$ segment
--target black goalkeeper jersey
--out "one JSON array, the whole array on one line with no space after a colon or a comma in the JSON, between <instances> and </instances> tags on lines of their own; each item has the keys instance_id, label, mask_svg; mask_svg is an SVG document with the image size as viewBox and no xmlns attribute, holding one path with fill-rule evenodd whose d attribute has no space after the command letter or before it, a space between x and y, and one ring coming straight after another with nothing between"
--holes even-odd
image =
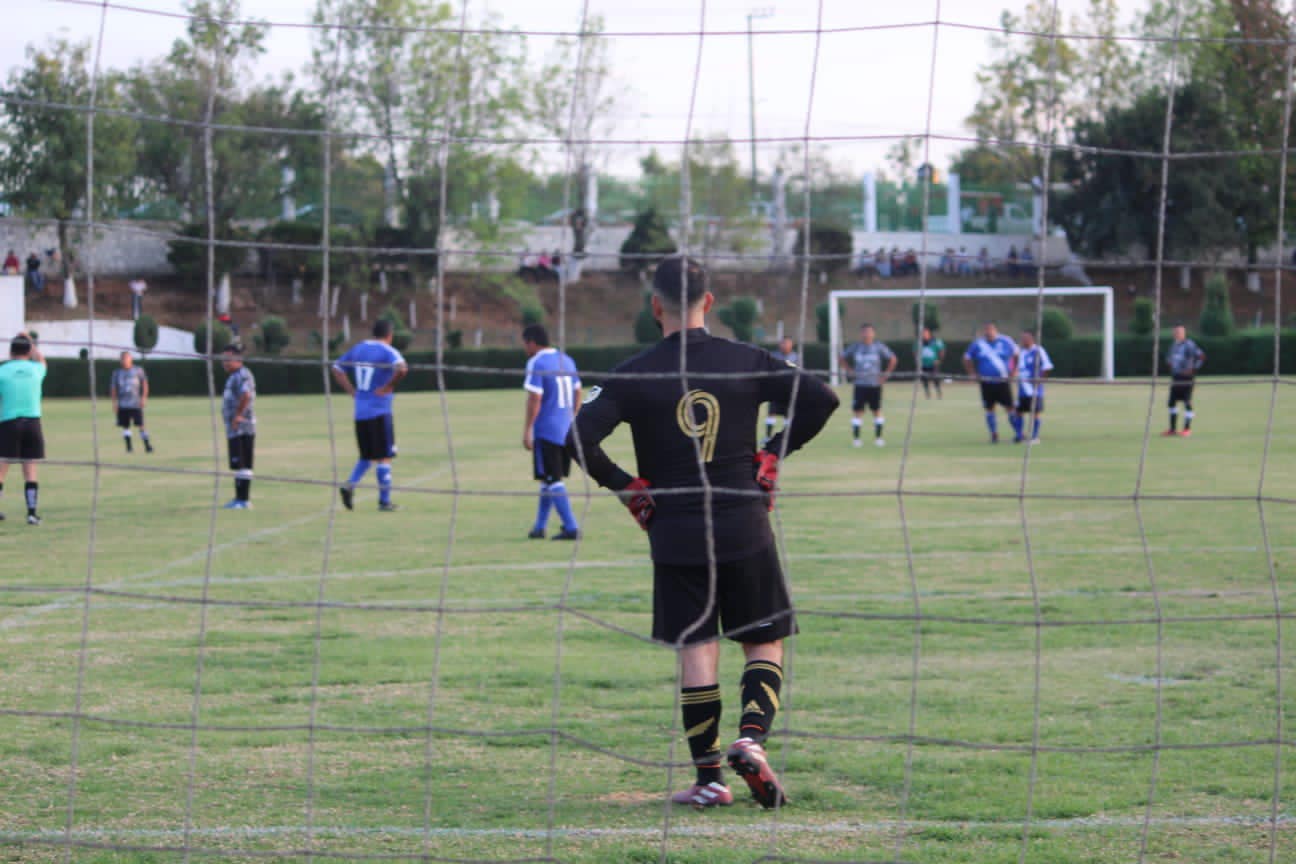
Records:
<instances>
[{"instance_id":1,"label":"black goalkeeper jersey","mask_svg":"<svg viewBox=\"0 0 1296 864\"><path fill-rule=\"evenodd\" d=\"M799 379L787 429L769 441L765 449L780 454L785 434L789 454L816 436L838 405L838 398L826 384L757 347L714 337L701 328L687 332L685 375L680 376L681 338L677 333L617 367L601 388L596 388L575 419L568 440L568 449L597 483L618 492L634 479L611 460L599 445L623 421L631 426L639 474L653 486L656 512L649 529L653 561L664 564L707 564L704 482L697 462L701 456L711 490L715 561L724 563L749 557L773 543L767 507L753 476L758 412L763 402L790 403L795 382Z\"/></svg>"}]
</instances>

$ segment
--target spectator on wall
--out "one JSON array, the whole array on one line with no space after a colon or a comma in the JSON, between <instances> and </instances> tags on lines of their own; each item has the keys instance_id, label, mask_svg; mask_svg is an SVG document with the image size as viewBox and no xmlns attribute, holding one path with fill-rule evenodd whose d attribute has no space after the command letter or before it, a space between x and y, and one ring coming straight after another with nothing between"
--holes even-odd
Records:
<instances>
[{"instance_id":1,"label":"spectator on wall","mask_svg":"<svg viewBox=\"0 0 1296 864\"><path fill-rule=\"evenodd\" d=\"M20 271L20 262L13 249L9 249L3 263L3 272L7 275L18 275Z\"/></svg>"},{"instance_id":2,"label":"spectator on wall","mask_svg":"<svg viewBox=\"0 0 1296 864\"><path fill-rule=\"evenodd\" d=\"M26 261L26 279L29 289L36 294L41 294L44 290L46 278L44 274L41 270L41 260L37 253L32 251Z\"/></svg>"}]
</instances>

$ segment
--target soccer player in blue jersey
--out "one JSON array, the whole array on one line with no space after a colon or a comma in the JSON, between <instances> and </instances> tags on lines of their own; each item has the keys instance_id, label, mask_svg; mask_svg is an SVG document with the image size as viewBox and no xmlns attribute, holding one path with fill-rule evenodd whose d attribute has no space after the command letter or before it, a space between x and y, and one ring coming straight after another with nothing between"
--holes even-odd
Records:
<instances>
[{"instance_id":1,"label":"soccer player in blue jersey","mask_svg":"<svg viewBox=\"0 0 1296 864\"><path fill-rule=\"evenodd\" d=\"M1026 330L1021 334L1020 345L1017 414L1020 421L1019 427L1023 429L1026 417L1033 417L1030 445L1040 444L1040 432L1044 407L1044 383L1049 373L1054 367L1046 350L1036 342L1034 331ZM1023 432L1019 432L1016 441L1021 442Z\"/></svg>"},{"instance_id":2,"label":"soccer player in blue jersey","mask_svg":"<svg viewBox=\"0 0 1296 864\"><path fill-rule=\"evenodd\" d=\"M548 334L543 326L534 323L524 329L522 336L528 358L524 388L527 392L523 446L533 453L534 476L541 484L537 515L529 539L544 539L550 509L557 509L563 527L553 540L575 540L579 538L579 527L564 485L572 464L565 445L572 421L581 403L581 384L574 361L567 355L550 346Z\"/></svg>"},{"instance_id":3,"label":"soccer player in blue jersey","mask_svg":"<svg viewBox=\"0 0 1296 864\"><path fill-rule=\"evenodd\" d=\"M1021 441L1023 423L1014 406L1011 382L1016 367L1018 348L1011 338L1000 334L995 323L991 322L985 326L981 336L970 345L964 356L964 366L969 376L973 376L979 382L986 422L990 432L990 443L997 444L999 440L997 419L995 411L996 406L1003 406L1015 433L1015 440Z\"/></svg>"},{"instance_id":4,"label":"soccer player in blue jersey","mask_svg":"<svg viewBox=\"0 0 1296 864\"><path fill-rule=\"evenodd\" d=\"M391 500L392 475L391 462L397 453L392 412L394 388L408 373L408 367L402 355L392 346L393 326L389 320L381 319L374 323L372 331L373 338L356 344L333 365L332 373L339 386L354 398L356 438L359 450L359 458L346 484L339 489L342 501L347 510L353 510L353 492L372 464L376 461L379 492L379 511L389 512L399 509Z\"/></svg>"}]
</instances>

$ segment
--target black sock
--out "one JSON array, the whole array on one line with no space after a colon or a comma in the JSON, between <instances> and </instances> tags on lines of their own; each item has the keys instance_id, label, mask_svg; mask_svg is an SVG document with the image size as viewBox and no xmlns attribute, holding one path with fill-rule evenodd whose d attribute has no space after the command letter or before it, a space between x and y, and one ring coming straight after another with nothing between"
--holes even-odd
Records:
<instances>
[{"instance_id":1,"label":"black sock","mask_svg":"<svg viewBox=\"0 0 1296 864\"><path fill-rule=\"evenodd\" d=\"M879 418L879 419L875 421L875 438L881 438L883 433L884 421Z\"/></svg>"},{"instance_id":2,"label":"black sock","mask_svg":"<svg viewBox=\"0 0 1296 864\"><path fill-rule=\"evenodd\" d=\"M150 437L146 430L140 429L140 435L141 439L145 446L146 450L152 450Z\"/></svg>"},{"instance_id":3,"label":"black sock","mask_svg":"<svg viewBox=\"0 0 1296 864\"><path fill-rule=\"evenodd\" d=\"M124 433L123 439L125 446L127 452L132 452L132 440L129 431Z\"/></svg>"},{"instance_id":4,"label":"black sock","mask_svg":"<svg viewBox=\"0 0 1296 864\"><path fill-rule=\"evenodd\" d=\"M38 483L34 481L25 482L25 493L28 515L36 515L38 502Z\"/></svg>"},{"instance_id":5,"label":"black sock","mask_svg":"<svg viewBox=\"0 0 1296 864\"><path fill-rule=\"evenodd\" d=\"M1172 409L1170 413L1170 431L1175 431L1177 427L1177 413Z\"/></svg>"},{"instance_id":6,"label":"black sock","mask_svg":"<svg viewBox=\"0 0 1296 864\"><path fill-rule=\"evenodd\" d=\"M779 694L782 682L782 670L779 664L758 660L746 663L741 680L742 715L740 721L740 735L751 738L758 743L763 743L770 732L774 717L779 707Z\"/></svg>"},{"instance_id":7,"label":"black sock","mask_svg":"<svg viewBox=\"0 0 1296 864\"><path fill-rule=\"evenodd\" d=\"M697 776L696 783L701 785L722 780L721 769L722 759L719 744L719 728L722 706L719 685L710 685L701 687L685 687L681 689L681 704L683 721L692 759L696 768Z\"/></svg>"},{"instance_id":8,"label":"black sock","mask_svg":"<svg viewBox=\"0 0 1296 864\"><path fill-rule=\"evenodd\" d=\"M235 485L236 499L245 502L250 500L250 492L251 480L246 478L235 478Z\"/></svg>"}]
</instances>

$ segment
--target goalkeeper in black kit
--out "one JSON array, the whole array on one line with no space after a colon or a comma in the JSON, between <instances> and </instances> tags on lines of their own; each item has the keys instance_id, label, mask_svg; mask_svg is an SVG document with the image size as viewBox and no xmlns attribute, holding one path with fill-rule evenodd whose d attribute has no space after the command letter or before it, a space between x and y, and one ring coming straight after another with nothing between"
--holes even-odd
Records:
<instances>
[{"instance_id":1,"label":"goalkeeper in black kit","mask_svg":"<svg viewBox=\"0 0 1296 864\"><path fill-rule=\"evenodd\" d=\"M697 774L695 785L672 796L674 802L701 807L732 804L733 796L721 775L724 760L749 784L754 798L767 809L787 803L781 783L769 765L763 746L779 706L784 639L798 631L769 520L782 452L793 453L818 434L839 404L836 395L823 383L757 347L710 336L704 318L714 303L703 267L691 259L672 257L659 264L654 277L652 307L665 339L616 368L605 384L591 392L569 433L567 448L597 483L616 492L649 537L654 571L653 638L677 648L681 670L683 725ZM725 753L720 746L721 697L718 682L719 636L741 643L745 656L737 738ZM600 445L622 421L631 427L638 469L636 478L611 461ZM789 405L787 427L756 450L758 409L766 402ZM687 359L681 371L681 340Z\"/></svg>"}]
</instances>

